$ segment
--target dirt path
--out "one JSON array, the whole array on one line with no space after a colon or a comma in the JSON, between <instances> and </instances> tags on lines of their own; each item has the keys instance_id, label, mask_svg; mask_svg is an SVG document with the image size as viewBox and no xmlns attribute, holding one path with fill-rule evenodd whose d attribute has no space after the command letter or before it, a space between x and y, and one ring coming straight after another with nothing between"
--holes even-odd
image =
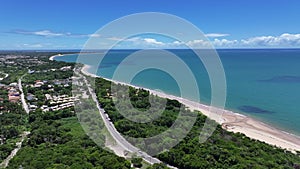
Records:
<instances>
[{"instance_id":1,"label":"dirt path","mask_svg":"<svg viewBox=\"0 0 300 169\"><path fill-rule=\"evenodd\" d=\"M3 161L0 165L0 168L6 168L8 166L9 162L17 153L20 149L24 140L30 132L25 131L25 133L24 131L21 135L21 141L16 143L16 147L6 159L4 160Z\"/></svg>"}]
</instances>

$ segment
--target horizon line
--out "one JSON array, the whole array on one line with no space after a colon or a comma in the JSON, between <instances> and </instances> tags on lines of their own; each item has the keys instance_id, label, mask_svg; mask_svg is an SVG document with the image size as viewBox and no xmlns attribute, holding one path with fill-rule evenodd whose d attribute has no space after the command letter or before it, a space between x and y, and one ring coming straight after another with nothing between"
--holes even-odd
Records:
<instances>
[{"instance_id":1,"label":"horizon line","mask_svg":"<svg viewBox=\"0 0 300 169\"><path fill-rule=\"evenodd\" d=\"M198 48L194 49L176 48L167 48L163 49L155 48L151 49L135 48L137 49L132 48L132 49L121 48L117 49L117 48L115 49L0 49L0 52L13 51L33 51L37 52L56 51L87 51L85 52L94 51L113 50L200 50L212 50L209 48ZM214 48L212 49L219 50L277 50L299 50L300 48L300 47L283 47L271 48L267 47L269 48Z\"/></svg>"}]
</instances>

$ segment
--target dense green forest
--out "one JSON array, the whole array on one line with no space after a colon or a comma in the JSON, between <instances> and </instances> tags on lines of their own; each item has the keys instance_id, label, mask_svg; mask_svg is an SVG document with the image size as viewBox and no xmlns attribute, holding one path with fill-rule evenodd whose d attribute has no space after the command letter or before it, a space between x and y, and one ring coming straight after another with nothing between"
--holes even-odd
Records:
<instances>
[{"instance_id":1,"label":"dense green forest","mask_svg":"<svg viewBox=\"0 0 300 169\"><path fill-rule=\"evenodd\" d=\"M59 112L50 112L43 114L40 112L36 112L30 115L30 123L32 127L31 133L28 141L24 144L22 149L18 153L11 161L8 168L15 169L21 166L24 168L125 168L130 168L130 162L111 153L96 145L83 131L74 113L69 113L67 118L66 112Z\"/></svg>"},{"instance_id":2,"label":"dense green forest","mask_svg":"<svg viewBox=\"0 0 300 169\"><path fill-rule=\"evenodd\" d=\"M20 105L19 105L15 103L5 102L0 105L5 107L5 110L2 110L3 114L1 114L0 119L0 137L1 139L5 139L3 144L0 144L0 161L1 161L6 158L15 147L15 143L18 141L19 135L23 133L22 132L27 130L28 126L27 124L27 120L28 116ZM6 113L9 112L11 113Z\"/></svg>"},{"instance_id":3,"label":"dense green forest","mask_svg":"<svg viewBox=\"0 0 300 169\"><path fill-rule=\"evenodd\" d=\"M300 154L296 155L290 152L275 147L262 142L251 139L240 133L236 134L225 130L219 125L210 138L205 142L201 144L199 142L199 135L202 127L203 127L206 117L200 113L192 112L197 114L197 119L195 124L187 136L177 145L169 151L165 151L157 155L159 159L171 165L180 168L194 169L201 168L300 168ZM100 78L96 79L96 80L96 90L99 101L101 105L109 115L118 131L122 133L125 137L128 136L137 138L140 137L150 137L168 129L173 124L177 117L178 111L181 105L177 100L168 100L167 103L166 108L161 117L148 123L136 123L124 117L121 113L117 111L111 97L106 96L111 95L111 82ZM132 105L139 110L147 110L149 107L149 92L142 89L137 89L130 87L129 94ZM162 141L168 140L172 140L172 137L168 138L162 138ZM130 110L129 108L128 112L135 112L135 110ZM146 146L160 146L150 144ZM117 87L122 88L122 84ZM127 91L125 88L123 91Z\"/></svg>"}]
</instances>

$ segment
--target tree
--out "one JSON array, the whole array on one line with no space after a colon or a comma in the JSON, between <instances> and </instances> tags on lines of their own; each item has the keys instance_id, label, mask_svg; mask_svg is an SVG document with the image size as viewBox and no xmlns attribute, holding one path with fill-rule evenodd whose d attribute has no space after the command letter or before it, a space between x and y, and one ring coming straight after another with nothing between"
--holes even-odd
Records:
<instances>
[{"instance_id":1,"label":"tree","mask_svg":"<svg viewBox=\"0 0 300 169\"><path fill-rule=\"evenodd\" d=\"M142 158L134 157L131 159L131 161L134 167L136 167L141 168L142 166Z\"/></svg>"},{"instance_id":2,"label":"tree","mask_svg":"<svg viewBox=\"0 0 300 169\"><path fill-rule=\"evenodd\" d=\"M158 163L154 164L151 166L147 167L147 169L169 169L166 165L162 163L160 163L156 164Z\"/></svg>"}]
</instances>

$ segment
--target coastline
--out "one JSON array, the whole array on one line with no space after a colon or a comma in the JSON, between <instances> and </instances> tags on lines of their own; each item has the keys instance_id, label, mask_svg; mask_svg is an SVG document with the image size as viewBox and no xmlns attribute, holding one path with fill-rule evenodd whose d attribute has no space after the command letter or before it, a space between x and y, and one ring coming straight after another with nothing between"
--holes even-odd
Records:
<instances>
[{"instance_id":1,"label":"coastline","mask_svg":"<svg viewBox=\"0 0 300 169\"><path fill-rule=\"evenodd\" d=\"M297 151L300 151L300 137L297 136L284 131L282 131L262 122L242 114L237 113L230 111L212 107L183 98L167 94L146 88L140 87L125 83L116 81L110 79L104 78L109 81L120 84L128 85L137 88L142 88L149 91L152 94L165 98L174 99L185 105L187 107L192 110L197 110L209 118L215 121L222 126L222 128L228 131L236 133L242 133L249 137L249 138L261 141L271 145L285 149L294 153ZM81 71L82 73L88 76L95 77L101 77L88 72L90 66L85 64ZM209 112L212 108L215 112ZM218 114L222 114L220 119Z\"/></svg>"},{"instance_id":2,"label":"coastline","mask_svg":"<svg viewBox=\"0 0 300 169\"><path fill-rule=\"evenodd\" d=\"M54 55L49 58L50 61L54 61L55 56L56 57L63 56L65 55L60 54L56 54L58 55Z\"/></svg>"}]
</instances>

